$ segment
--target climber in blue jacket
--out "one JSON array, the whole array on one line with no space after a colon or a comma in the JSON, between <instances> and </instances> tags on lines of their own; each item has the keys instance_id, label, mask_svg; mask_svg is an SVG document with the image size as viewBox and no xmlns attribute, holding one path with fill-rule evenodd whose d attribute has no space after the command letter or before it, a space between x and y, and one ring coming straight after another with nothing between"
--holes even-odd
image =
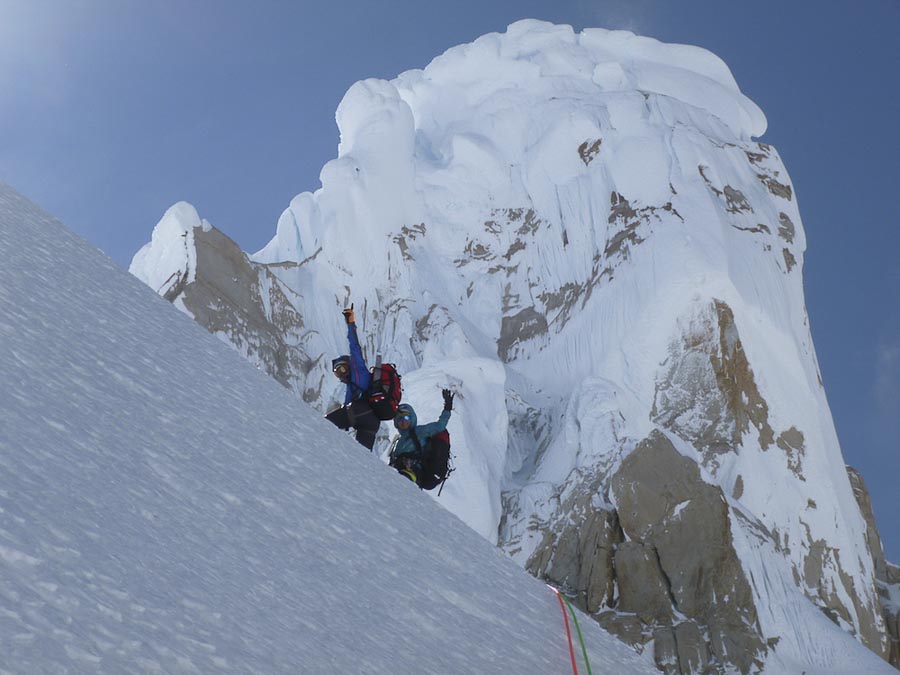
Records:
<instances>
[{"instance_id":1,"label":"climber in blue jacket","mask_svg":"<svg viewBox=\"0 0 900 675\"><path fill-rule=\"evenodd\" d=\"M327 414L326 418L341 429L356 428L356 441L371 450L374 445L376 436L381 422L372 409L368 399L371 382L371 374L364 359L358 338L353 307L341 311L348 327L349 355L342 355L332 361L332 370L336 377L346 385L344 405L334 409Z\"/></svg>"}]
</instances>

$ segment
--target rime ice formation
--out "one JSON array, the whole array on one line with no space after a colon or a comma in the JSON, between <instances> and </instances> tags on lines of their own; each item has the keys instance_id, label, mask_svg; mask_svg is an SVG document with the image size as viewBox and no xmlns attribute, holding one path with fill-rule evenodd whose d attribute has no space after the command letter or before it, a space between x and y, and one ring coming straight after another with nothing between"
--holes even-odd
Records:
<instances>
[{"instance_id":1,"label":"rime ice formation","mask_svg":"<svg viewBox=\"0 0 900 675\"><path fill-rule=\"evenodd\" d=\"M200 263L207 231L194 227L198 279L169 298L320 409L334 396L326 360L345 349L339 309L353 301L367 352L399 364L406 394L424 419L440 410L440 386L458 389L458 410L450 424L457 469L438 501L534 573L568 590L598 621L668 671L853 668L859 642L884 659L889 648L862 517L849 484L816 362L801 289L805 233L787 172L774 148L754 140L767 128L763 112L740 92L725 63L707 51L614 31L524 21L445 52L424 69L405 72L392 81L368 80L353 84L338 108L339 155L322 168L320 189L298 195L278 221L275 237L255 256L233 255L225 267ZM131 272L150 283L146 261L160 258L156 238L135 257ZM229 310L236 286L256 304ZM169 273L185 279L192 272L178 257Z\"/></svg>"}]
</instances>

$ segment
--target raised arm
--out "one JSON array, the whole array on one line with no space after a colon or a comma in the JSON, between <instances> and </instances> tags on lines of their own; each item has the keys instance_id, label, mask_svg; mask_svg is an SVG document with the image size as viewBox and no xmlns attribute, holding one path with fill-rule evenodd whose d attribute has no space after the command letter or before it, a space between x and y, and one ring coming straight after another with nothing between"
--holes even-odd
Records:
<instances>
[{"instance_id":1,"label":"raised arm","mask_svg":"<svg viewBox=\"0 0 900 675\"><path fill-rule=\"evenodd\" d=\"M353 309L352 304L349 309L343 310L343 314L347 323L348 329L348 339L350 350L350 376L353 387L364 392L368 391L371 383L371 376L364 358L362 352L361 346L358 338Z\"/></svg>"},{"instance_id":2,"label":"raised arm","mask_svg":"<svg viewBox=\"0 0 900 675\"><path fill-rule=\"evenodd\" d=\"M451 416L453 399L456 394L445 388L442 392L444 400L444 407L437 421L429 424L419 426L417 429L417 435L421 438L426 438L445 430Z\"/></svg>"},{"instance_id":3,"label":"raised arm","mask_svg":"<svg viewBox=\"0 0 900 675\"><path fill-rule=\"evenodd\" d=\"M417 436L421 439L425 439L438 433L445 430L450 419L451 415L451 411L445 408L441 413L437 421L416 427Z\"/></svg>"}]
</instances>

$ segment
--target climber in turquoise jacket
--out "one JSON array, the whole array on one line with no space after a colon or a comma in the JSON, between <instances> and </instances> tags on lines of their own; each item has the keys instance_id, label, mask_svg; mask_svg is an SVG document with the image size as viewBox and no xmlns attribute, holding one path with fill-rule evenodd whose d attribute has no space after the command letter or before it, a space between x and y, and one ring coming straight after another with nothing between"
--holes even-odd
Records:
<instances>
[{"instance_id":1,"label":"climber in turquoise jacket","mask_svg":"<svg viewBox=\"0 0 900 675\"><path fill-rule=\"evenodd\" d=\"M390 465L424 489L431 489L435 485L427 486L430 478L424 475L423 464L428 464L432 454L440 452L431 439L445 430L450 419L454 395L449 389L442 389L444 407L437 421L419 426L415 412L411 405L404 403L400 405L394 418L394 424L399 432L399 437L390 453ZM446 449L449 454L449 444Z\"/></svg>"}]
</instances>

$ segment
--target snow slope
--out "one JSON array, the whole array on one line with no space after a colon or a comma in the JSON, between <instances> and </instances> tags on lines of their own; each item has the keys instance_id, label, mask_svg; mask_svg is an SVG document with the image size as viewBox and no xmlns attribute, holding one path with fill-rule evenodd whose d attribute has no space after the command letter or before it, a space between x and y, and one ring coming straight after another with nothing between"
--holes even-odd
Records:
<instances>
[{"instance_id":1,"label":"snow slope","mask_svg":"<svg viewBox=\"0 0 900 675\"><path fill-rule=\"evenodd\" d=\"M0 398L0 671L15 672L565 673L570 667L560 608L552 592L413 486L147 288L6 186L0 186L0 374L4 383ZM590 621L581 620L591 660L607 673L653 673L655 669Z\"/></svg>"}]
</instances>

